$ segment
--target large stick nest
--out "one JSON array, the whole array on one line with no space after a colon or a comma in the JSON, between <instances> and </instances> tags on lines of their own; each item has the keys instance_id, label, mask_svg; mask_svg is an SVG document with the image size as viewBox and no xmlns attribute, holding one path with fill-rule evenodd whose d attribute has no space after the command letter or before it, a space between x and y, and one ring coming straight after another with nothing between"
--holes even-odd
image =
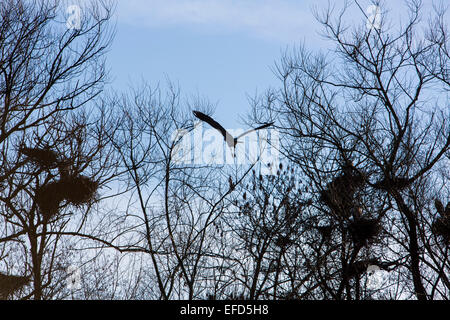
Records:
<instances>
[{"instance_id":1,"label":"large stick nest","mask_svg":"<svg viewBox=\"0 0 450 320\"><path fill-rule=\"evenodd\" d=\"M39 208L41 213L44 218L48 220L58 212L61 203L64 199L65 193L65 189L61 188L60 181L55 181L57 182L52 182L42 186L36 191L35 198L36 203Z\"/></svg>"},{"instance_id":2,"label":"large stick nest","mask_svg":"<svg viewBox=\"0 0 450 320\"><path fill-rule=\"evenodd\" d=\"M98 188L98 183L95 181L85 176L78 176L74 177L70 177L62 181L61 180L62 187L65 191L65 199L73 205L78 206L89 203L95 199L95 194Z\"/></svg>"},{"instance_id":3,"label":"large stick nest","mask_svg":"<svg viewBox=\"0 0 450 320\"><path fill-rule=\"evenodd\" d=\"M326 188L320 192L320 200L331 209L332 213L339 216L346 217L350 216L350 211L353 206L353 200L355 192L361 187L364 182L364 176L352 168L345 168L344 173L337 177L332 182L328 183Z\"/></svg>"},{"instance_id":4,"label":"large stick nest","mask_svg":"<svg viewBox=\"0 0 450 320\"><path fill-rule=\"evenodd\" d=\"M16 291L20 289L24 286L29 283L29 277L22 276L8 275L1 273L0 274L0 298L3 299L8 299L8 296Z\"/></svg>"},{"instance_id":5,"label":"large stick nest","mask_svg":"<svg viewBox=\"0 0 450 320\"><path fill-rule=\"evenodd\" d=\"M391 178L387 177L382 180L375 183L373 185L375 188L388 191L391 190L402 190L409 186L411 184L411 180L409 178L401 177L397 177Z\"/></svg>"},{"instance_id":6,"label":"large stick nest","mask_svg":"<svg viewBox=\"0 0 450 320\"><path fill-rule=\"evenodd\" d=\"M350 222L348 226L348 230L351 236L354 243L358 245L365 245L375 240L381 229L379 224L376 219L364 218L360 218L354 220Z\"/></svg>"},{"instance_id":7,"label":"large stick nest","mask_svg":"<svg viewBox=\"0 0 450 320\"><path fill-rule=\"evenodd\" d=\"M34 148L22 147L19 151L26 156L30 161L38 165L43 168L52 168L56 166L57 164L58 158L57 154L53 151L47 148L43 149L38 148Z\"/></svg>"},{"instance_id":8,"label":"large stick nest","mask_svg":"<svg viewBox=\"0 0 450 320\"><path fill-rule=\"evenodd\" d=\"M66 200L70 205L79 206L90 203L95 200L96 192L98 188L98 183L90 178L83 176L70 176L60 180L49 183L39 188L36 193L36 202L43 216L48 219L56 214L60 207L61 201Z\"/></svg>"}]
</instances>

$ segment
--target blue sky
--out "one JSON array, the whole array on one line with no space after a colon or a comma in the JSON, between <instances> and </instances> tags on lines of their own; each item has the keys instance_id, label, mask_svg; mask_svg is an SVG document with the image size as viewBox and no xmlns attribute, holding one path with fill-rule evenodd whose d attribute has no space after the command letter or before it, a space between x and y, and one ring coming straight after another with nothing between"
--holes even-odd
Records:
<instances>
[{"instance_id":1,"label":"blue sky","mask_svg":"<svg viewBox=\"0 0 450 320\"><path fill-rule=\"evenodd\" d=\"M279 82L271 69L283 51L303 42L310 49L321 49L328 45L319 35L320 27L314 18L311 10L313 6L325 8L329 2L324 0L142 0L119 0L116 9L117 33L108 57L108 61L113 88L121 90L131 83L139 83L142 78L153 85L165 83L167 78L178 84L185 95L203 97L217 105L214 117L228 128L239 127L239 116L244 116L249 110L248 95L254 96L257 92L261 93L269 87L278 86ZM368 7L368 1L359 0L359 4ZM342 6L343 1L339 1L338 7ZM353 5L353 13L357 10Z\"/></svg>"}]
</instances>

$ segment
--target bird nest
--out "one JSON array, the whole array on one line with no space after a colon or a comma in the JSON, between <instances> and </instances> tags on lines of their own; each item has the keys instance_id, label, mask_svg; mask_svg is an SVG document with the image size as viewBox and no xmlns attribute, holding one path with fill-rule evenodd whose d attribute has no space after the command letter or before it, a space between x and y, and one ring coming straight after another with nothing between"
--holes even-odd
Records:
<instances>
[{"instance_id":1,"label":"bird nest","mask_svg":"<svg viewBox=\"0 0 450 320\"><path fill-rule=\"evenodd\" d=\"M25 147L20 148L20 152L26 156L29 160L38 165L45 168L50 168L54 167L57 163L58 159L57 154L53 151L49 149L31 148Z\"/></svg>"},{"instance_id":2,"label":"bird nest","mask_svg":"<svg viewBox=\"0 0 450 320\"><path fill-rule=\"evenodd\" d=\"M364 177L358 173L352 173L350 170L346 169L344 173L335 178L334 180L327 184L326 188L320 192L320 201L330 208L332 212L336 215L344 217L348 217L351 209L355 192L364 184Z\"/></svg>"},{"instance_id":3,"label":"bird nest","mask_svg":"<svg viewBox=\"0 0 450 320\"><path fill-rule=\"evenodd\" d=\"M7 299L9 295L13 293L21 288L26 285L29 281L29 277L22 276L8 275L1 273L0 274L0 298L5 299Z\"/></svg>"},{"instance_id":4,"label":"bird nest","mask_svg":"<svg viewBox=\"0 0 450 320\"><path fill-rule=\"evenodd\" d=\"M52 182L48 184L41 186L36 192L35 199L36 203L40 210L40 211L44 218L48 219L55 215L59 211L61 201L64 199L64 190L62 189L59 181L55 182Z\"/></svg>"},{"instance_id":5,"label":"bird nest","mask_svg":"<svg viewBox=\"0 0 450 320\"><path fill-rule=\"evenodd\" d=\"M95 195L98 188L98 183L95 181L85 176L78 176L76 177L71 177L61 182L63 187L65 191L65 199L73 205L78 206L88 203L95 200Z\"/></svg>"},{"instance_id":6,"label":"bird nest","mask_svg":"<svg viewBox=\"0 0 450 320\"><path fill-rule=\"evenodd\" d=\"M380 231L380 225L376 219L363 218L359 218L354 220L349 223L348 228L350 234L354 243L360 245L366 245L372 241L376 238Z\"/></svg>"},{"instance_id":7,"label":"bird nest","mask_svg":"<svg viewBox=\"0 0 450 320\"><path fill-rule=\"evenodd\" d=\"M387 177L382 180L374 183L373 186L377 189L386 190L384 191L395 190L402 190L409 186L411 184L411 180L409 178L399 177L391 178Z\"/></svg>"},{"instance_id":8,"label":"bird nest","mask_svg":"<svg viewBox=\"0 0 450 320\"><path fill-rule=\"evenodd\" d=\"M90 178L83 176L72 176L58 181L52 182L42 186L37 190L35 200L43 216L48 219L56 214L60 207L61 202L65 200L69 203L75 206L80 206L91 202L95 200L96 192L98 188L98 183Z\"/></svg>"},{"instance_id":9,"label":"bird nest","mask_svg":"<svg viewBox=\"0 0 450 320\"><path fill-rule=\"evenodd\" d=\"M341 217L347 218L350 214L350 210L352 206L353 194L342 192L344 193L339 192L335 189L327 189L321 191L319 200L323 203L329 208L331 209L331 213L336 216Z\"/></svg>"}]
</instances>

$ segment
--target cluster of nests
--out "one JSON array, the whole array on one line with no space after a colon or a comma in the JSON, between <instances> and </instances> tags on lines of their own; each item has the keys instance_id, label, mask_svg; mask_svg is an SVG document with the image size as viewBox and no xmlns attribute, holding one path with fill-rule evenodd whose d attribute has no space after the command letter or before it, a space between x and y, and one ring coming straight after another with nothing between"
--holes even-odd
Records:
<instances>
[{"instance_id":1,"label":"cluster of nests","mask_svg":"<svg viewBox=\"0 0 450 320\"><path fill-rule=\"evenodd\" d=\"M446 244L450 244L450 202L448 202L445 208L440 200L436 199L435 202L435 206L440 216L436 218L432 225L432 231L435 235L440 236L444 240Z\"/></svg>"},{"instance_id":2,"label":"cluster of nests","mask_svg":"<svg viewBox=\"0 0 450 320\"><path fill-rule=\"evenodd\" d=\"M343 167L343 173L330 182L325 189L320 192L320 201L324 203L329 208L334 216L348 218L353 208L353 201L355 192L363 185L365 180L363 175L350 165L348 165Z\"/></svg>"},{"instance_id":3,"label":"cluster of nests","mask_svg":"<svg viewBox=\"0 0 450 320\"><path fill-rule=\"evenodd\" d=\"M0 274L0 299L4 300L7 299L13 293L29 283L30 279L29 277L23 276L8 275L1 273Z\"/></svg>"},{"instance_id":4,"label":"cluster of nests","mask_svg":"<svg viewBox=\"0 0 450 320\"><path fill-rule=\"evenodd\" d=\"M324 203L330 210L332 216L344 219L346 222L347 229L355 245L362 246L366 245L375 240L381 229L378 219L366 217L361 217L361 212L359 208L355 208L354 200L354 196L358 189L362 187L365 182L365 177L351 165L347 165L343 167L343 173L327 184L326 189L320 192L320 201ZM324 240L330 239L333 229L332 225L316 227ZM352 214L354 219L349 219Z\"/></svg>"},{"instance_id":5,"label":"cluster of nests","mask_svg":"<svg viewBox=\"0 0 450 320\"><path fill-rule=\"evenodd\" d=\"M96 192L98 188L98 183L90 178L85 176L79 175L69 174L66 167L67 163L59 160L57 154L49 148L31 148L23 147L19 150L27 157L27 159L42 169L47 169L58 168L60 173L60 179L43 185L37 188L35 195L35 200L43 217L47 220L55 215L58 211L63 200L70 204L76 206L80 206L88 203L94 200Z\"/></svg>"}]
</instances>

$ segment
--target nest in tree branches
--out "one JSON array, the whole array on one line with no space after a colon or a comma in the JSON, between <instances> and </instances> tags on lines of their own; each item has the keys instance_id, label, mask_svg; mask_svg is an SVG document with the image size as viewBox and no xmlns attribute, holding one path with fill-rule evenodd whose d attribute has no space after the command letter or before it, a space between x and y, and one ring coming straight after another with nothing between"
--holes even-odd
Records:
<instances>
[{"instance_id":1,"label":"nest in tree branches","mask_svg":"<svg viewBox=\"0 0 450 320\"><path fill-rule=\"evenodd\" d=\"M36 202L44 218L49 219L55 215L58 211L61 203L64 200L75 206L81 206L95 200L95 195L98 188L98 183L90 178L83 176L69 176L67 178L44 185L39 188L36 193Z\"/></svg>"},{"instance_id":2,"label":"nest in tree branches","mask_svg":"<svg viewBox=\"0 0 450 320\"><path fill-rule=\"evenodd\" d=\"M354 219L354 221L349 222L348 229L354 243L360 245L365 245L372 241L376 238L380 231L380 227L378 221L375 219L364 218Z\"/></svg>"},{"instance_id":3,"label":"nest in tree branches","mask_svg":"<svg viewBox=\"0 0 450 320\"><path fill-rule=\"evenodd\" d=\"M320 191L320 199L327 207L331 209L331 213L340 217L344 217L345 218L349 217L350 211L352 205L351 203L353 199L353 194L351 193L339 192L339 194L336 190L330 189Z\"/></svg>"},{"instance_id":4,"label":"nest in tree branches","mask_svg":"<svg viewBox=\"0 0 450 320\"><path fill-rule=\"evenodd\" d=\"M38 206L43 217L47 220L54 216L58 212L60 205L61 201L63 201L65 195L64 190L61 186L60 180L55 182L52 182L42 186L36 191L35 199L37 206Z\"/></svg>"},{"instance_id":5,"label":"nest in tree branches","mask_svg":"<svg viewBox=\"0 0 450 320\"><path fill-rule=\"evenodd\" d=\"M345 168L343 174L335 178L332 182L328 183L326 189L320 192L320 200L331 209L333 213L339 216L347 217L349 216L352 205L354 193L361 187L364 182L364 176L358 172L354 172L349 168Z\"/></svg>"},{"instance_id":6,"label":"nest in tree branches","mask_svg":"<svg viewBox=\"0 0 450 320\"><path fill-rule=\"evenodd\" d=\"M95 199L95 194L98 188L98 183L95 181L85 176L77 176L75 177L70 177L61 181L62 188L65 190L65 199L73 205L78 206L89 203Z\"/></svg>"},{"instance_id":7,"label":"nest in tree branches","mask_svg":"<svg viewBox=\"0 0 450 320\"><path fill-rule=\"evenodd\" d=\"M22 147L19 151L26 156L29 160L43 168L51 168L56 166L58 159L57 154L53 151L47 148L47 149L34 148Z\"/></svg>"},{"instance_id":8,"label":"nest in tree branches","mask_svg":"<svg viewBox=\"0 0 450 320\"><path fill-rule=\"evenodd\" d=\"M9 295L13 293L21 288L26 285L29 281L29 277L22 276L6 275L2 273L0 273L0 298L3 299L7 299Z\"/></svg>"},{"instance_id":9,"label":"nest in tree branches","mask_svg":"<svg viewBox=\"0 0 450 320\"><path fill-rule=\"evenodd\" d=\"M410 182L411 183L410 179L398 177L399 178L386 178L380 181L376 182L373 186L378 189L389 191L390 190L402 190L409 186Z\"/></svg>"}]
</instances>

